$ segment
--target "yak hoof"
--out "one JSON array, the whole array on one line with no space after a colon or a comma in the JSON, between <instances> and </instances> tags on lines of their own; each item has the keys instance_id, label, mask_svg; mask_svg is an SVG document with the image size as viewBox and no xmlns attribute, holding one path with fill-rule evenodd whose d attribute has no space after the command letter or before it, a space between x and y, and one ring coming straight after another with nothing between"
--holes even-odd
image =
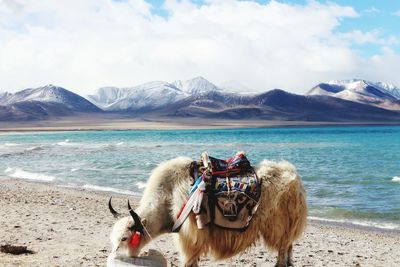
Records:
<instances>
[{"instance_id":1,"label":"yak hoof","mask_svg":"<svg viewBox=\"0 0 400 267\"><path fill-rule=\"evenodd\" d=\"M280 263L275 264L275 267L294 267L293 263L291 262L293 261L287 261L286 264L278 264Z\"/></svg>"}]
</instances>

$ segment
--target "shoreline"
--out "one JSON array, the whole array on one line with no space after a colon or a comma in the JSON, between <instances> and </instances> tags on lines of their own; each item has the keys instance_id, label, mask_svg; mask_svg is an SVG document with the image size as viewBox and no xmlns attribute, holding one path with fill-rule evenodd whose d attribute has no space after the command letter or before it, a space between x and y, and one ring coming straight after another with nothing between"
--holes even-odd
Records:
<instances>
[{"instance_id":1,"label":"shoreline","mask_svg":"<svg viewBox=\"0 0 400 267\"><path fill-rule=\"evenodd\" d=\"M0 178L0 203L4 208L0 210L0 224L4 234L0 240L0 244L25 245L36 253L16 256L0 252L0 263L4 266L32 266L47 265L74 266L78 265L93 266L103 266L110 251L108 236L115 220L108 211L107 204L110 192L64 187L51 182L29 181L22 179ZM348 227L342 224L331 224L308 219L307 233L294 245L294 262L296 266L328 266L337 264L345 266L360 264L360 266L379 266L400 264L400 251L395 248L400 246L400 232L360 227ZM214 262L207 258L202 259L199 266L240 266L254 264L258 266L274 266L276 253L268 251L260 244L245 253L224 262ZM160 248L170 261L179 262L178 252L174 245L169 242L171 235L164 235L156 241L157 245L151 244L149 248L156 249ZM114 207L122 212L126 205L126 199L128 195L112 193ZM129 196L134 204L138 203L139 196Z\"/></svg>"},{"instance_id":2,"label":"shoreline","mask_svg":"<svg viewBox=\"0 0 400 267\"><path fill-rule=\"evenodd\" d=\"M0 183L3 181L15 181L23 183L32 184L37 184L56 188L74 190L78 192L86 192L104 196L108 196L131 197L138 201L142 197L141 193L132 191L115 188L93 185L89 184L79 185L65 184L52 181L38 180L21 178L9 177L4 177L0 176ZM307 218L308 222L315 224L324 225L330 227L337 227L349 229L357 229L365 231L396 234L400 236L400 223L398 228L390 228L382 226L377 226L380 222L369 221L376 225L367 225L363 224L355 219L337 219L337 220L329 218L319 217L308 215ZM366 219L365 222L369 222Z\"/></svg>"},{"instance_id":3,"label":"shoreline","mask_svg":"<svg viewBox=\"0 0 400 267\"><path fill-rule=\"evenodd\" d=\"M59 183L52 181L38 180L26 179L22 178L4 177L0 176L0 183L3 181L16 181L22 183L33 184L37 184L56 188L74 190L78 192L86 192L95 194L99 195L108 196L130 197L138 200L142 197L142 193L122 189L107 187L100 186L88 184L80 185L71 185ZM307 220L309 223L328 226L329 227L337 227L349 229L357 229L370 232L375 232L395 234L400 236L400 223L398 228L390 228L382 226L378 226L379 223L388 223L390 222L378 221L369 221L374 223L374 225L366 225L359 222L355 219L338 219L338 220L327 218L308 215ZM364 220L367 222L369 220Z\"/></svg>"},{"instance_id":4,"label":"shoreline","mask_svg":"<svg viewBox=\"0 0 400 267\"><path fill-rule=\"evenodd\" d=\"M234 129L257 128L297 128L320 127L337 127L372 126L400 126L400 122L328 122L286 121L282 121L276 120L272 121L262 120L222 120L210 119L210 120L198 118L193 119L183 118L171 119L167 118L163 120L147 119L107 119L93 117L95 118L72 118L74 119L63 118L44 121L22 122L0 122L0 134L14 132L44 132L55 131L59 132L66 131L106 131L110 130L117 131L140 130L197 130L220 129Z\"/></svg>"}]
</instances>

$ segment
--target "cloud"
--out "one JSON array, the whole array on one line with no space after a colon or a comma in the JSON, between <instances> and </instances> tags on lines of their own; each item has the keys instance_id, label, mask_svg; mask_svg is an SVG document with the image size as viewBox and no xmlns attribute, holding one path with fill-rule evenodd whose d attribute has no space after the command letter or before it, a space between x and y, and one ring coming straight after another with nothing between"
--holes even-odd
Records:
<instances>
[{"instance_id":1,"label":"cloud","mask_svg":"<svg viewBox=\"0 0 400 267\"><path fill-rule=\"evenodd\" d=\"M400 16L400 10L397 11L393 13L391 13L395 16Z\"/></svg>"},{"instance_id":2,"label":"cloud","mask_svg":"<svg viewBox=\"0 0 400 267\"><path fill-rule=\"evenodd\" d=\"M386 38L381 37L382 34L380 30L374 30L366 32L363 32L359 30L353 30L353 31L345 33L339 35L344 40L350 43L357 44L374 44L383 46L394 45L398 44L399 43L398 39L394 36L390 36Z\"/></svg>"},{"instance_id":3,"label":"cloud","mask_svg":"<svg viewBox=\"0 0 400 267\"><path fill-rule=\"evenodd\" d=\"M370 77L369 79L379 81L377 80L387 81L391 81L397 85L400 85L400 79L395 76L393 69L395 69L399 66L400 62L400 55L395 53L393 50L387 47L382 47L382 53L378 55L375 55L365 61L365 66L363 69L364 75Z\"/></svg>"},{"instance_id":4,"label":"cloud","mask_svg":"<svg viewBox=\"0 0 400 267\"><path fill-rule=\"evenodd\" d=\"M370 14L376 14L381 13L381 10L373 6L369 8L362 11L363 13Z\"/></svg>"},{"instance_id":5,"label":"cloud","mask_svg":"<svg viewBox=\"0 0 400 267\"><path fill-rule=\"evenodd\" d=\"M379 37L379 33L358 32L346 33L336 32L341 20L359 16L352 8L329 3L323 4L312 0L305 5L289 4L273 1L263 4L252 1L211 0L200 5L185 0L181 1L167 0L163 6L168 16L164 17L153 14L151 5L143 0L112 1L108 0L72 0L63 2L48 0L35 1L23 0L0 0L0 89L13 90L50 83L54 83L84 94L101 86L111 85L120 86L130 86L153 80L173 81L201 75L218 84L235 83L244 85L252 90L286 89L296 92L303 92L320 81L352 77L373 72L388 56L386 52L369 59L362 58L350 46L358 40L348 37L354 34L363 42L390 45ZM383 77L396 77L393 66Z\"/></svg>"}]
</instances>

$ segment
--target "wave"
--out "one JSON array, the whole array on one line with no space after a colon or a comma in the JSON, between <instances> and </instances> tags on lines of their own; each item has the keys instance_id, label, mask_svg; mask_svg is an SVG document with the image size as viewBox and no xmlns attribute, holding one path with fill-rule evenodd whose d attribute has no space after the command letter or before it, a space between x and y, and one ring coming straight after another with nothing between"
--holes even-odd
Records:
<instances>
[{"instance_id":1,"label":"wave","mask_svg":"<svg viewBox=\"0 0 400 267\"><path fill-rule=\"evenodd\" d=\"M72 142L68 139L63 140L65 141L56 142L58 143L53 143L54 146L59 146L63 147L72 148L78 147L80 149L94 151L115 150L116 148L121 146L125 144L124 142L120 142L115 144L102 143L84 142Z\"/></svg>"},{"instance_id":2,"label":"wave","mask_svg":"<svg viewBox=\"0 0 400 267\"><path fill-rule=\"evenodd\" d=\"M23 169L17 168L12 168L8 167L5 171L5 174L9 177L16 178L33 180L46 181L50 182L51 181L55 180L55 177L43 174L30 172L24 171Z\"/></svg>"},{"instance_id":3,"label":"wave","mask_svg":"<svg viewBox=\"0 0 400 267\"><path fill-rule=\"evenodd\" d=\"M69 142L71 141L68 139L63 140L65 141L57 142L56 145L63 146L69 146L74 144Z\"/></svg>"},{"instance_id":4,"label":"wave","mask_svg":"<svg viewBox=\"0 0 400 267\"><path fill-rule=\"evenodd\" d=\"M145 182L137 182L136 185L138 188L139 189L144 189L146 187L147 183Z\"/></svg>"},{"instance_id":5,"label":"wave","mask_svg":"<svg viewBox=\"0 0 400 267\"><path fill-rule=\"evenodd\" d=\"M13 148L10 152L10 149L9 149L5 151L9 153L0 154L0 157L6 157L4 158L15 156L22 156L41 151L45 149L44 146L36 146L30 147L23 149L19 146L21 145L15 145L19 147L17 148Z\"/></svg>"},{"instance_id":6,"label":"wave","mask_svg":"<svg viewBox=\"0 0 400 267\"><path fill-rule=\"evenodd\" d=\"M318 217L310 216L308 218L312 220L317 221L333 223L347 224L364 227L368 227L381 229L388 230L399 230L400 232L400 224L393 223L387 222L382 222L363 220L343 219L331 219Z\"/></svg>"},{"instance_id":7,"label":"wave","mask_svg":"<svg viewBox=\"0 0 400 267\"><path fill-rule=\"evenodd\" d=\"M118 189L117 188L101 186L88 184L85 184L81 187L88 190L96 191L113 192L120 194L131 195L140 196L140 194L139 193L128 190Z\"/></svg>"},{"instance_id":8,"label":"wave","mask_svg":"<svg viewBox=\"0 0 400 267\"><path fill-rule=\"evenodd\" d=\"M34 147L30 147L26 149L24 150L26 151L39 151L44 150L43 146L32 146Z\"/></svg>"},{"instance_id":9,"label":"wave","mask_svg":"<svg viewBox=\"0 0 400 267\"><path fill-rule=\"evenodd\" d=\"M3 145L5 146L11 147L15 146L19 146L21 144L8 142Z\"/></svg>"},{"instance_id":10,"label":"wave","mask_svg":"<svg viewBox=\"0 0 400 267\"><path fill-rule=\"evenodd\" d=\"M394 176L392 179L392 181L396 182L400 182L400 176Z\"/></svg>"}]
</instances>

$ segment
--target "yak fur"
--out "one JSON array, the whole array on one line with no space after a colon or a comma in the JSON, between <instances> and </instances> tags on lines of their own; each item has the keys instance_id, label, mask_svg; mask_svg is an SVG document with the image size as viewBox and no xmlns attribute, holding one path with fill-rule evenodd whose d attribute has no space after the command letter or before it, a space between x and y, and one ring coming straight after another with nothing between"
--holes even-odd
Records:
<instances>
[{"instance_id":1,"label":"yak fur","mask_svg":"<svg viewBox=\"0 0 400 267\"><path fill-rule=\"evenodd\" d=\"M307 207L305 190L294 166L286 161L276 162L265 160L259 164L256 170L258 176L262 182L261 197L259 207L246 231L242 232L222 229L211 224L204 229L198 229L194 214L190 214L179 230L177 238L183 265L188 266L196 266L201 255L211 255L217 260L229 258L237 254L242 253L255 244L257 240L263 240L266 246L278 252L277 266L292 266L292 243L300 237L306 227ZM115 223L111 237L114 251L121 252L131 256L137 256L143 246L150 242L150 236L154 238L162 234L170 232L179 212L187 199L190 188L190 167L192 159L184 157L179 157L160 164L151 174L139 206L136 210L148 232L143 236L139 248L131 249L127 244L127 240L130 234L127 228L134 223L131 217L124 217Z\"/></svg>"}]
</instances>

